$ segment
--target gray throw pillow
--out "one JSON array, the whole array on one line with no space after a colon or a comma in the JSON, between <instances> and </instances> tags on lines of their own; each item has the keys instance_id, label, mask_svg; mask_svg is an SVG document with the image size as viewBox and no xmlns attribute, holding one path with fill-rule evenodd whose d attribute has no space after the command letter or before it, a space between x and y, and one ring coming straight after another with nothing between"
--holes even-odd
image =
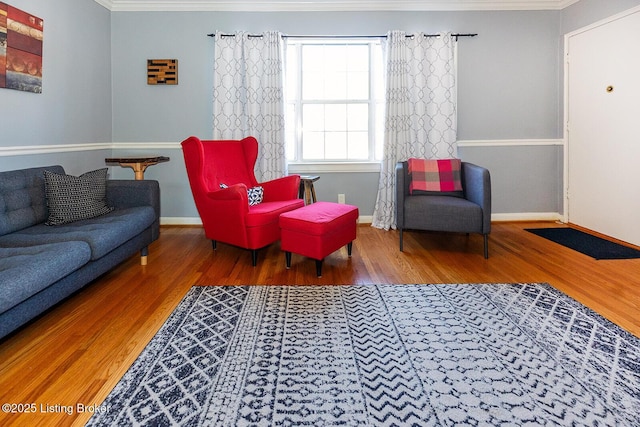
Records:
<instances>
[{"instance_id":1,"label":"gray throw pillow","mask_svg":"<svg viewBox=\"0 0 640 427\"><path fill-rule=\"evenodd\" d=\"M78 177L70 175L58 174L45 170L44 172L46 197L49 215L45 225L61 225L84 219L93 218L110 212L115 208L107 206L106 199L106 189L107 167L85 173Z\"/></svg>"}]
</instances>

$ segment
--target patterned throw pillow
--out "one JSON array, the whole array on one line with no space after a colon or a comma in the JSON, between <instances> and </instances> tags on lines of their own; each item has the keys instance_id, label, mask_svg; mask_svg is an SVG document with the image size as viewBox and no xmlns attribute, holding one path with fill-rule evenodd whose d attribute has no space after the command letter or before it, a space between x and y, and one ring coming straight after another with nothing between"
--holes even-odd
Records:
<instances>
[{"instance_id":1,"label":"patterned throw pillow","mask_svg":"<svg viewBox=\"0 0 640 427\"><path fill-rule=\"evenodd\" d=\"M61 225L84 219L93 218L111 212L114 208L106 205L106 188L107 168L97 170L88 172L78 177L69 175L59 174L44 170L46 196L49 215L45 225Z\"/></svg>"},{"instance_id":2,"label":"patterned throw pillow","mask_svg":"<svg viewBox=\"0 0 640 427\"><path fill-rule=\"evenodd\" d=\"M251 188L247 189L248 199L249 206L253 206L259 204L263 201L263 187L258 186ZM225 189L229 187L225 183L220 183L219 185L221 189Z\"/></svg>"},{"instance_id":3,"label":"patterned throw pillow","mask_svg":"<svg viewBox=\"0 0 640 427\"><path fill-rule=\"evenodd\" d=\"M256 205L261 203L263 199L263 187L259 186L247 189L249 205L252 206Z\"/></svg>"},{"instance_id":4,"label":"patterned throw pillow","mask_svg":"<svg viewBox=\"0 0 640 427\"><path fill-rule=\"evenodd\" d=\"M445 192L462 191L461 174L461 159L430 160L411 158L408 161L408 171L410 178L410 194L415 190Z\"/></svg>"}]
</instances>

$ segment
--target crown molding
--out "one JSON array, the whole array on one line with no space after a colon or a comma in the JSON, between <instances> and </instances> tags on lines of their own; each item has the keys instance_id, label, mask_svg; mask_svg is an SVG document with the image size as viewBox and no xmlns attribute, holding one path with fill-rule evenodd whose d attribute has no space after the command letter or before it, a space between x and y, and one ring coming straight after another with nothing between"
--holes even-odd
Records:
<instances>
[{"instance_id":1,"label":"crown molding","mask_svg":"<svg viewBox=\"0 0 640 427\"><path fill-rule=\"evenodd\" d=\"M326 0L187 0L94 0L98 3L111 11L255 11L259 12L298 11L477 11L500 10L560 10L580 0L391 0L352 0L348 1Z\"/></svg>"}]
</instances>

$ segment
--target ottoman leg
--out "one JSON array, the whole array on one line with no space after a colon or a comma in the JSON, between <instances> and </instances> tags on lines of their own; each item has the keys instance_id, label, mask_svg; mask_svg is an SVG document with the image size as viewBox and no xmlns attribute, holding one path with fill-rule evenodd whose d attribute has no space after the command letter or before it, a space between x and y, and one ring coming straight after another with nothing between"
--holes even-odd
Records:
<instances>
[{"instance_id":1,"label":"ottoman leg","mask_svg":"<svg viewBox=\"0 0 640 427\"><path fill-rule=\"evenodd\" d=\"M352 248L353 242L349 242L347 245L348 256L351 257L352 253Z\"/></svg>"},{"instance_id":2,"label":"ottoman leg","mask_svg":"<svg viewBox=\"0 0 640 427\"><path fill-rule=\"evenodd\" d=\"M290 269L291 263L291 252L287 251L285 251L286 269Z\"/></svg>"},{"instance_id":3,"label":"ottoman leg","mask_svg":"<svg viewBox=\"0 0 640 427\"><path fill-rule=\"evenodd\" d=\"M316 260L316 267L317 277L322 277L322 266L323 260Z\"/></svg>"}]
</instances>

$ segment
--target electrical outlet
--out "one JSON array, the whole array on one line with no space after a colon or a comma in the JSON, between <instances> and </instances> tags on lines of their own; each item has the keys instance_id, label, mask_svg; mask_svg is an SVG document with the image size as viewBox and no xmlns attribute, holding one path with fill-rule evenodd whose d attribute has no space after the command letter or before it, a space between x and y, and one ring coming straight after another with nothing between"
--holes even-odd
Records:
<instances>
[{"instance_id":1,"label":"electrical outlet","mask_svg":"<svg viewBox=\"0 0 640 427\"><path fill-rule=\"evenodd\" d=\"M338 195L338 203L343 204L347 203L345 201L345 194L341 194L343 193L339 194Z\"/></svg>"}]
</instances>

